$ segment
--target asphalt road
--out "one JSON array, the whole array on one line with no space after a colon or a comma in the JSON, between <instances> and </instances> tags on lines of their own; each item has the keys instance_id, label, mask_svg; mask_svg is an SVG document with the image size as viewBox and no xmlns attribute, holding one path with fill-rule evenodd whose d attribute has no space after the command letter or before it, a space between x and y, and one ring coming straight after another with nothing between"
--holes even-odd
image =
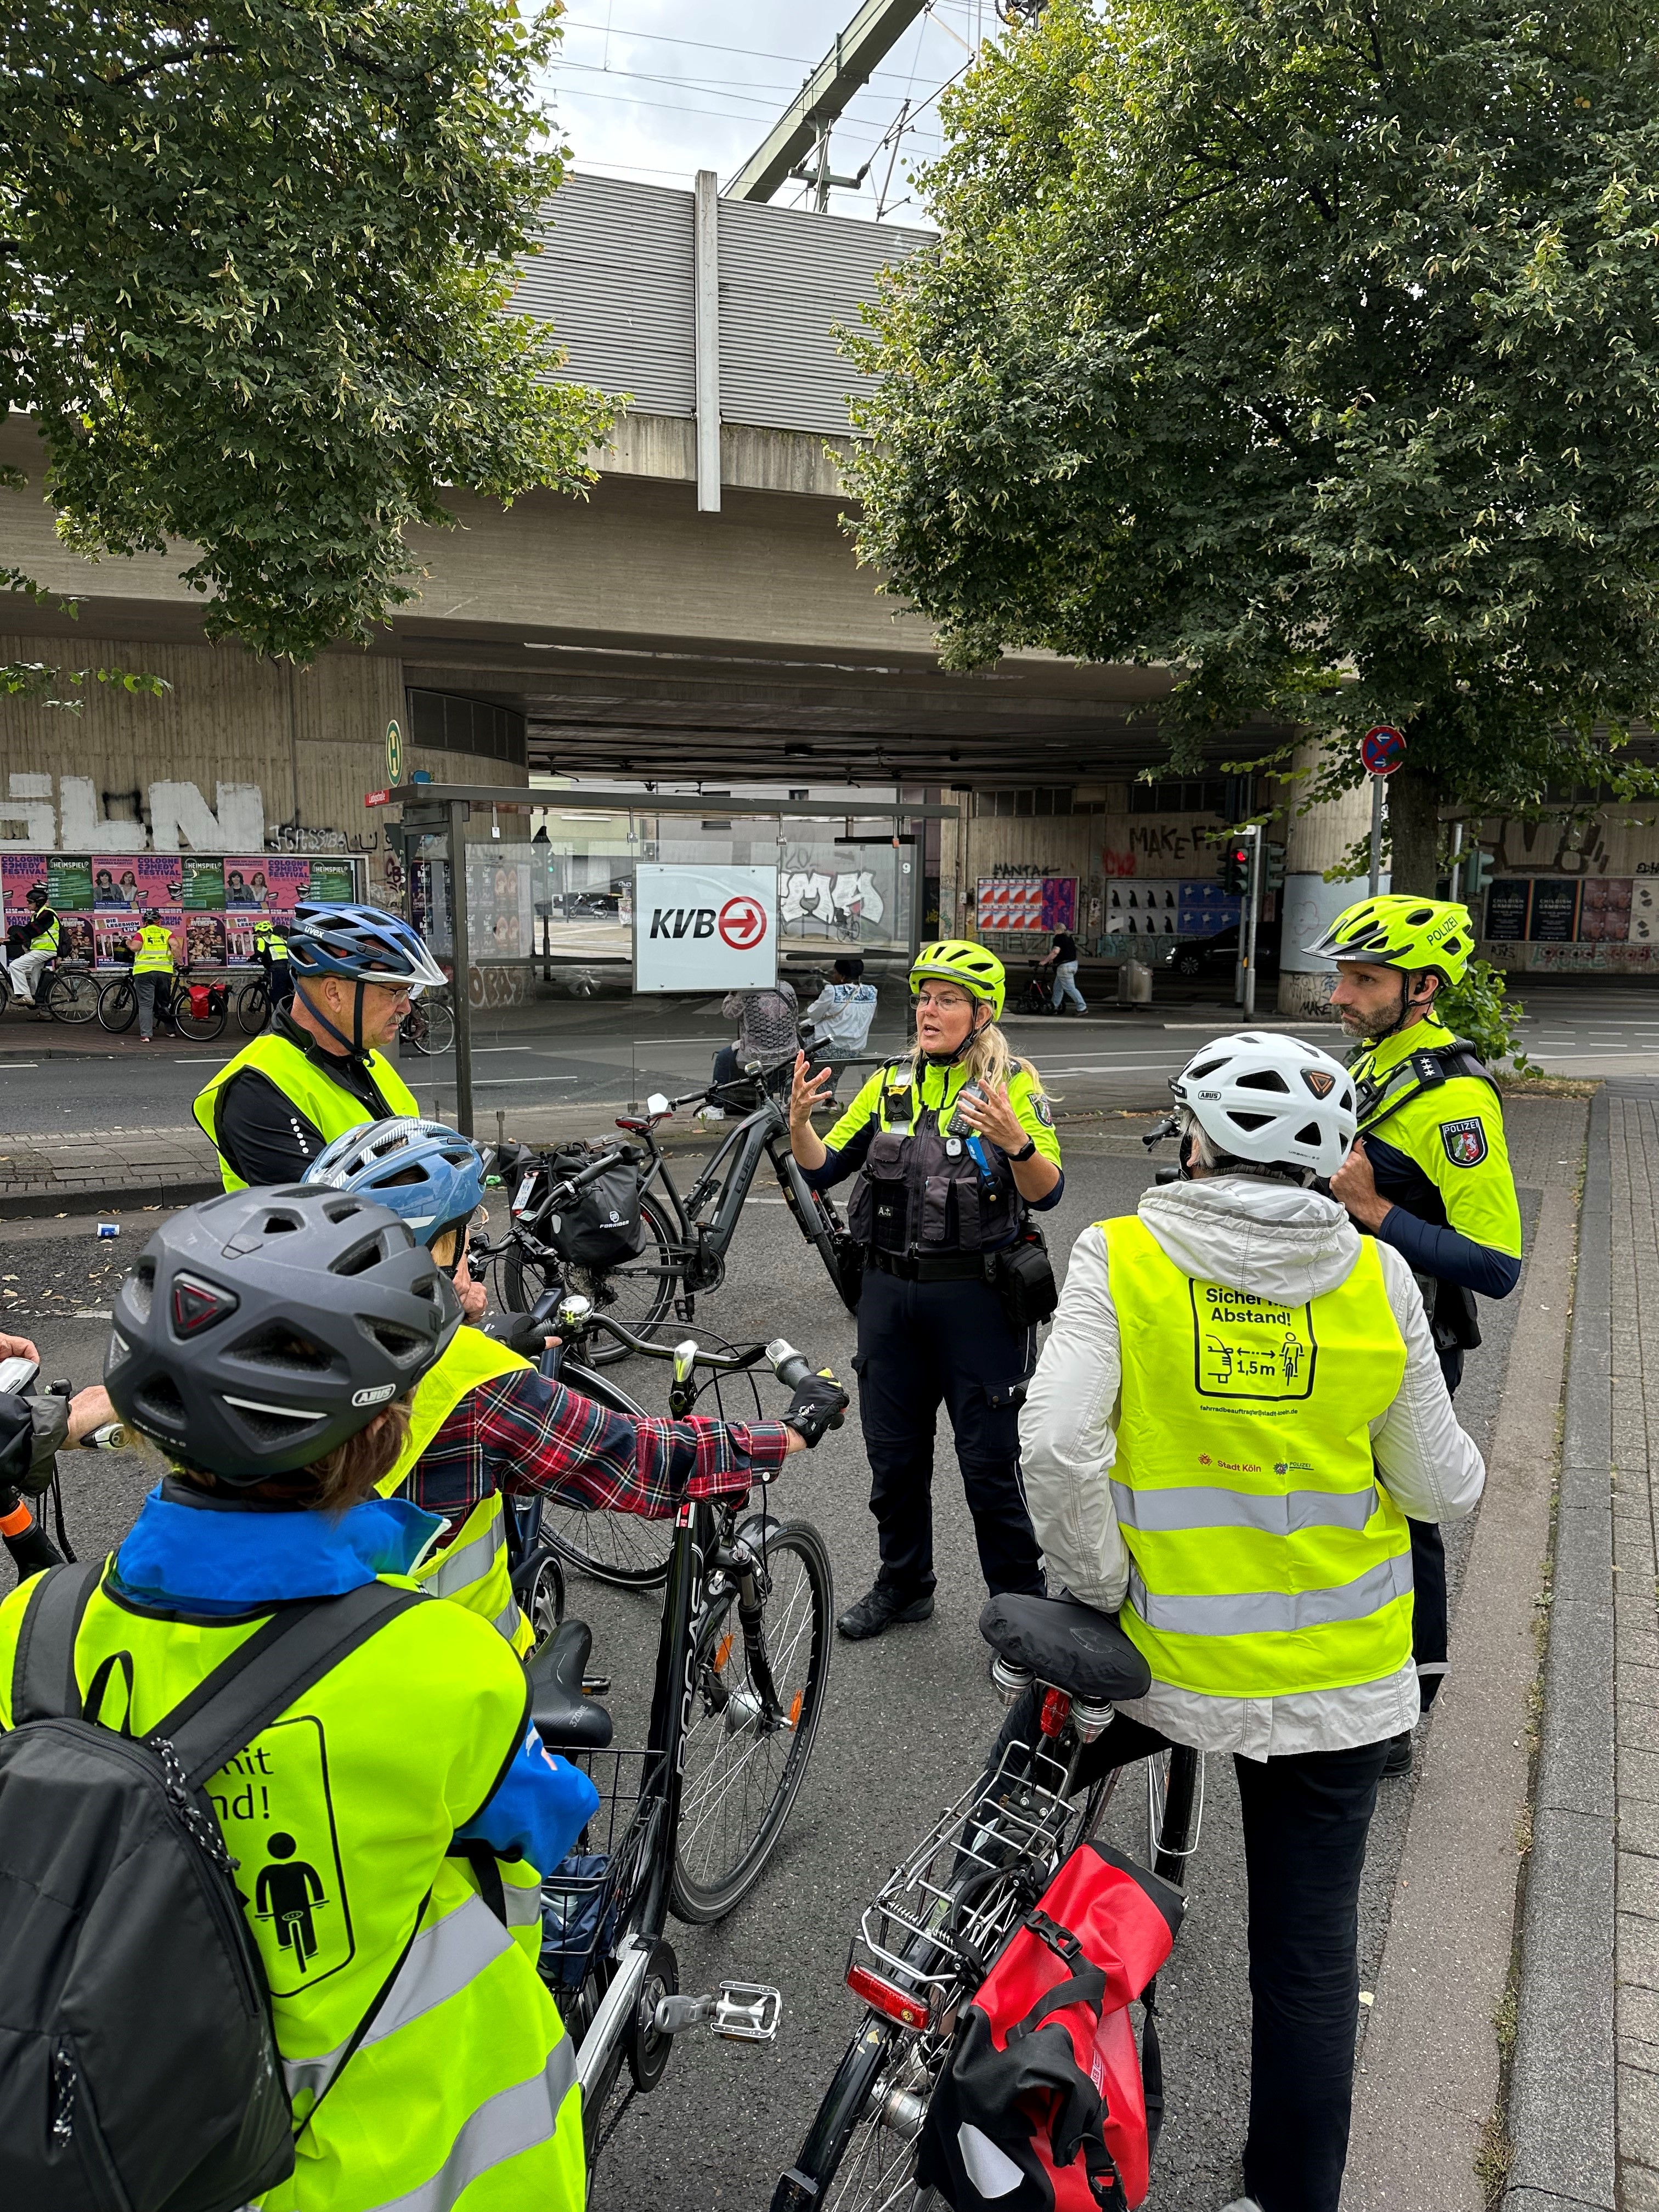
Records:
<instances>
[{"instance_id":1,"label":"asphalt road","mask_svg":"<svg viewBox=\"0 0 1659 2212\"><path fill-rule=\"evenodd\" d=\"M501 1110L507 1133L545 1134L533 1117L540 1109L643 1100L654 1089L676 1096L706 1082L713 1053L732 1036L715 1000L656 1005L626 1000L544 1001L478 1031L474 1058L475 1127L490 1133ZM93 1122L128 1130L185 1127L194 1093L243 1041L234 1036L214 1047L165 1044L146 1052L125 1040L100 1049L88 1036L14 1013L0 1024L0 1133L48 1134ZM1213 990L1170 984L1155 1008L1132 1012L1097 1005L1087 1018L1010 1018L1006 1024L1015 1048L1033 1060L1071 1111L1152 1107L1165 1097L1164 1085L1208 1036L1242 1024L1242 1016ZM1525 987L1524 1048L1542 1071L1564 1075L1659 1075L1659 992L1557 981ZM408 1057L401 1068L424 1109L449 1119L454 1112L453 1060ZM872 1057L902 1048L903 999L888 985L868 1049ZM1297 1025L1307 1040L1340 1054L1346 1046L1335 1024Z\"/></svg>"},{"instance_id":2,"label":"asphalt road","mask_svg":"<svg viewBox=\"0 0 1659 2212\"><path fill-rule=\"evenodd\" d=\"M947 1444L937 1455L939 1605L932 1620L862 1646L838 1644L813 1763L781 1850L756 1894L718 1929L672 1929L684 1988L707 1988L724 1974L778 1984L787 1999L783 2032L765 2049L686 2037L654 2098L637 2100L621 2121L595 2191L598 2212L696 2212L730 2205L762 2212L778 2172L790 2164L860 2012L842 1985L849 1936L860 1910L896 1860L967 1783L999 1721L975 1622L981 1600L968 1516ZM1235 1787L1230 1761L1212 1759L1203 1836L1193 1867L1191 1912L1162 1989L1170 2113L1151 2200L1157 2212L1215 2212L1237 2191L1249 2051L1243 1891ZM118 1243L98 1245L88 1227L43 1222L0 1227L0 1323L37 1336L48 1374L92 1380L101 1360L112 1283L137 1252L148 1217L135 1210ZM726 1286L699 1304L698 1326L735 1337L787 1334L848 1375L854 1330L776 1199L756 1199L741 1225ZM811 1518L829 1541L841 1604L866 1588L874 1565L866 1464L854 1425L788 1464L770 1493L775 1514ZM595 1627L595 1665L611 1673L618 1744L640 1741L653 1656L658 1603L571 1577L570 1605ZM1090 1221L1131 1207L1149 1177L1145 1154L1133 1134L1074 1137L1068 1146L1068 1187L1049 1228L1057 1256ZM78 1454L66 1462L70 1534L83 1554L113 1545L129 1525L155 1468L132 1454ZM1362 1911L1362 1987L1373 1985L1408 1807L1410 1785L1387 1784L1373 1832ZM1482 1306L1487 1345L1473 1360L1459 1411L1479 1440L1489 1436L1507 1353L1512 1308ZM1137 1850L1144 1835L1144 1793L1132 1771L1109 1814L1107 1832ZM613 1373L660 1411L660 1387L635 1364ZM10 1586L10 1563L0 1559L0 1589ZM1535 1218L1536 1192L1526 1192L1526 1219Z\"/></svg>"}]
</instances>

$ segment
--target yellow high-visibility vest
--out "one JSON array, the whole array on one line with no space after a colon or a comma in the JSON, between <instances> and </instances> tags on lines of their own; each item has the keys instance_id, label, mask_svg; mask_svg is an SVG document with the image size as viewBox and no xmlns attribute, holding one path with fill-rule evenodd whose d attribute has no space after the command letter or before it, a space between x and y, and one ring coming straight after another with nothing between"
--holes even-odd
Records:
<instances>
[{"instance_id":1,"label":"yellow high-visibility vest","mask_svg":"<svg viewBox=\"0 0 1659 2212\"><path fill-rule=\"evenodd\" d=\"M218 1146L216 1109L218 1097L233 1077L250 1066L264 1075L319 1132L325 1143L374 1120L398 1116L419 1117L419 1106L392 1062L376 1050L368 1054L368 1072L383 1104L378 1115L284 1036L270 1032L256 1038L211 1078L193 1102L192 1114L220 1152L222 1178L226 1191L247 1188Z\"/></svg>"},{"instance_id":2,"label":"yellow high-visibility vest","mask_svg":"<svg viewBox=\"0 0 1659 2212\"><path fill-rule=\"evenodd\" d=\"M1287 1306L1185 1275L1137 1216L1103 1222L1122 1355L1112 1495L1133 1567L1121 1622L1161 1680L1203 1695L1251 1699L1345 1686L1393 1675L1412 1656L1412 1574L1407 1522L1376 1476L1367 1427L1397 1396L1407 1359L1373 1241L1364 1240L1347 1279L1308 1303Z\"/></svg>"},{"instance_id":3,"label":"yellow high-visibility vest","mask_svg":"<svg viewBox=\"0 0 1659 2212\"><path fill-rule=\"evenodd\" d=\"M146 924L141 928L138 948L135 957L132 971L134 975L174 973L175 967L171 932L161 924Z\"/></svg>"},{"instance_id":4,"label":"yellow high-visibility vest","mask_svg":"<svg viewBox=\"0 0 1659 2212\"><path fill-rule=\"evenodd\" d=\"M501 1641L456 1605L420 1604L393 1619L301 1695L207 1785L237 1870L236 1883L270 1990L276 2039L296 2124L295 2172L259 2198L260 2212L470 2212L470 2207L536 2206L539 2212L583 2212L587 2180L574 2053L552 2000L518 1942L485 1902L452 1839L487 1800L524 1731L527 1688L521 1667ZM131 1668L113 1667L100 1720L139 1735L152 1728L270 1617L184 1623L138 1612L101 1588L91 1596L76 1641L75 1669L83 1692L101 1664L126 1653ZM0 1607L0 1727L9 1723L16 1638L31 1595L26 1586ZM536 1911L537 1893L509 1891L508 1906Z\"/></svg>"},{"instance_id":5,"label":"yellow high-visibility vest","mask_svg":"<svg viewBox=\"0 0 1659 2212\"><path fill-rule=\"evenodd\" d=\"M430 1594L451 1599L489 1622L520 1655L532 1648L533 1629L519 1607L510 1584L502 1498L494 1489L471 1509L460 1529L444 1549L423 1560L414 1571L416 1582ZM532 1364L475 1328L462 1327L416 1387L404 1447L396 1463L377 1486L384 1497L401 1490L445 1420L471 1389L497 1376L530 1369Z\"/></svg>"}]
</instances>

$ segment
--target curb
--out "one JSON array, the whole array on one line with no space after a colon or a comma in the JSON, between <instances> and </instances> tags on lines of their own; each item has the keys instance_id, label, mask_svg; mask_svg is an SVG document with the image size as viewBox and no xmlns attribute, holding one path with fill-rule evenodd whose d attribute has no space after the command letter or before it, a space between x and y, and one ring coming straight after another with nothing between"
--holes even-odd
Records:
<instances>
[{"instance_id":1,"label":"curb","mask_svg":"<svg viewBox=\"0 0 1659 2212\"><path fill-rule=\"evenodd\" d=\"M100 1214L131 1208L136 1203L170 1207L184 1206L221 1194L221 1182L216 1177L173 1183L130 1183L97 1188L77 1184L58 1191L34 1189L13 1194L0 1191L0 1221Z\"/></svg>"},{"instance_id":2,"label":"curb","mask_svg":"<svg viewBox=\"0 0 1659 2212\"><path fill-rule=\"evenodd\" d=\"M1603 1088L1591 1103L1570 1352L1531 1862L1528 1872L1509 2119L1512 2151L1504 2212L1544 2212L1553 2204L1616 2212L1616 2148L1614 1987L1615 1851L1611 1357L1611 1173L1609 1103Z\"/></svg>"}]
</instances>

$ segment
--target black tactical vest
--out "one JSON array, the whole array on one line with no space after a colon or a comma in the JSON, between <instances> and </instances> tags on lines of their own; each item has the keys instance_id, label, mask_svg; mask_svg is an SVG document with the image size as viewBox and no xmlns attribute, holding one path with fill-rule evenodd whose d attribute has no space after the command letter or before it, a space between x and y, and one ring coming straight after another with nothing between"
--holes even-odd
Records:
<instances>
[{"instance_id":1,"label":"black tactical vest","mask_svg":"<svg viewBox=\"0 0 1659 2212\"><path fill-rule=\"evenodd\" d=\"M1026 1212L1003 1153L987 1139L981 1142L988 1169L981 1167L964 1139L945 1136L939 1127L940 1114L948 1121L954 1108L918 1107L913 1088L884 1086L880 1095L879 1128L872 1139L849 1203L848 1223L852 1236L866 1247L898 1255L969 1254L1008 1243L1025 1219Z\"/></svg>"}]
</instances>

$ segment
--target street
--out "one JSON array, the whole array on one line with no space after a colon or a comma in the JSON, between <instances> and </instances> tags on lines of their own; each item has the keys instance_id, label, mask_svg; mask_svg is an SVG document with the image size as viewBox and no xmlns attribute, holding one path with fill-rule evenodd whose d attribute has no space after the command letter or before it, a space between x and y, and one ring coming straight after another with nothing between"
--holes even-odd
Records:
<instances>
[{"instance_id":1,"label":"street","mask_svg":"<svg viewBox=\"0 0 1659 2212\"><path fill-rule=\"evenodd\" d=\"M860 1910L895 1862L966 1784L1000 1720L975 1623L982 1597L968 1519L947 1437L935 1460L939 1602L932 1621L857 1647L838 1642L813 1763L781 1850L754 1896L715 1929L672 1929L685 1989L702 1990L723 1975L777 1984L786 1997L783 2032L769 2049L727 2045L694 2032L680 2044L661 2090L627 2111L601 2166L594 2203L605 2211L699 2212L715 2204L762 2212L778 2173L790 2163L860 2011L841 1985L849 1936ZM1186 1926L1161 1987L1170 2112L1150 2201L1158 2212L1216 2212L1237 2190L1249 2051L1243 1875L1231 1762L1212 1758ZM47 1376L90 1381L101 1362L112 1288L157 1216L137 1207L121 1215L122 1237L99 1243L88 1220L13 1224L5 1233L1 1324L36 1335ZM849 1380L854 1329L773 1193L757 1187L722 1290L698 1303L697 1329L740 1338L783 1333ZM841 1605L865 1589L874 1565L864 1457L853 1421L809 1458L791 1460L770 1493L775 1514L811 1519L829 1541ZM614 1592L572 1575L568 1605L595 1628L594 1667L611 1674L617 1743L638 1742L647 1698L659 1599ZM1131 1207L1150 1174L1138 1132L1067 1133L1067 1186L1048 1230L1057 1260L1089 1222ZM65 1494L70 1536L84 1553L113 1545L125 1528L157 1465L136 1453L66 1455ZM1576 1175L1585 1108L1579 1099L1539 1099L1510 1106L1511 1140L1529 1238L1545 1183ZM1362 1911L1361 1988L1374 1990L1413 1784L1385 1784L1372 1833ZM1518 1298L1480 1309L1486 1337L1459 1401L1461 1418L1484 1445L1498 1413ZM1106 1832L1127 1849L1144 1850L1145 1789L1131 1769L1109 1813ZM635 1363L612 1374L660 1411L655 1376ZM1149 1072L1173 1064L1183 1048L1174 1031ZM1467 1525L1448 1546L1455 1575L1468 1548Z\"/></svg>"},{"instance_id":2,"label":"street","mask_svg":"<svg viewBox=\"0 0 1659 2212\"><path fill-rule=\"evenodd\" d=\"M714 1052L733 1036L714 1000L665 1002L543 999L517 1014L480 1021L474 1043L475 1127L492 1136L501 1113L508 1134L542 1135L538 1121L550 1110L643 1100L654 1089L678 1095L705 1081ZM214 1046L168 1043L149 1048L15 1014L0 1022L0 1134L51 1134L88 1127L150 1131L191 1127L190 1102L211 1073L246 1042L233 1029ZM1030 1057L1068 1112L1160 1104L1167 1076L1177 1072L1206 1037L1244 1024L1243 1014L1212 986L1162 985L1159 1005L1128 1011L1097 1002L1086 1018L1008 1018L1004 1025L1015 1049ZM1542 1072L1575 1077L1659 1075L1659 996L1642 988L1533 978L1515 993L1525 1006L1522 1048ZM424 1110L451 1119L455 1109L453 1055L428 1060L405 1053L399 1066ZM868 1060L904 1048L902 999L889 984L867 1048ZM1261 1026L1290 1027L1327 1050L1346 1051L1340 1029L1329 1023L1287 1024L1269 1010L1257 1016Z\"/></svg>"}]
</instances>

